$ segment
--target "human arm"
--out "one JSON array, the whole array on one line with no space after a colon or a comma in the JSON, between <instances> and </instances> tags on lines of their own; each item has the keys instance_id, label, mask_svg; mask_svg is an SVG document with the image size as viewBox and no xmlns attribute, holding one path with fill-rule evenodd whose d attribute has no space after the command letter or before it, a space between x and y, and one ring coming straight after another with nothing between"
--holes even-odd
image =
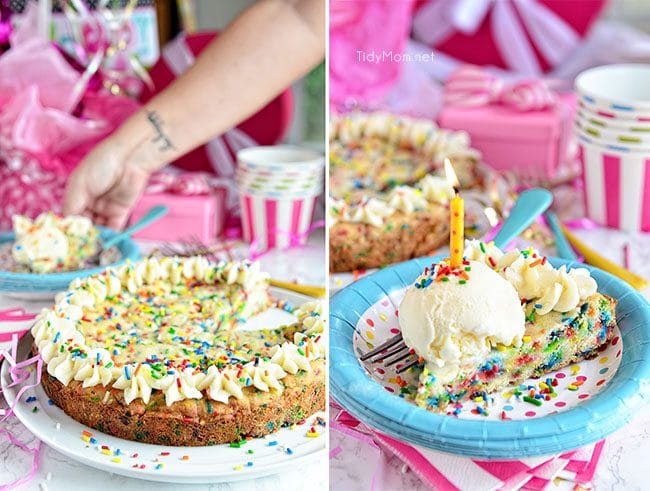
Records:
<instances>
[{"instance_id":1,"label":"human arm","mask_svg":"<svg viewBox=\"0 0 650 491\"><path fill-rule=\"evenodd\" d=\"M115 228L123 227L129 212L146 184L149 175L194 148L234 126L258 110L294 81L306 73L323 58L325 45L325 0L261 0L245 11L230 24L224 32L203 51L191 68L130 118L112 135L94 149L73 173L67 186L64 207L65 214L87 213L98 223Z\"/></svg>"}]
</instances>

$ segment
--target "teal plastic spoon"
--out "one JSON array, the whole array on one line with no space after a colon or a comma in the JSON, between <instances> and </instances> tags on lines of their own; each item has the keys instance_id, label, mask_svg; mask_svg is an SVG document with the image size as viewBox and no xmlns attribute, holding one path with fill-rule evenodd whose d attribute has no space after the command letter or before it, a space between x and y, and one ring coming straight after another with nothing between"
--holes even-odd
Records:
<instances>
[{"instance_id":1,"label":"teal plastic spoon","mask_svg":"<svg viewBox=\"0 0 650 491\"><path fill-rule=\"evenodd\" d=\"M494 242L496 246L502 249L529 226L542 214L549 208L553 200L552 193L547 190L539 188L532 188L521 193L511 210L509 215L494 238Z\"/></svg>"},{"instance_id":2,"label":"teal plastic spoon","mask_svg":"<svg viewBox=\"0 0 650 491\"><path fill-rule=\"evenodd\" d=\"M102 247L102 253L131 235L136 232L142 229L161 218L163 216L169 211L168 207L164 205L159 205L153 207L149 210L135 223L120 233L103 242Z\"/></svg>"},{"instance_id":3,"label":"teal plastic spoon","mask_svg":"<svg viewBox=\"0 0 650 491\"><path fill-rule=\"evenodd\" d=\"M578 257L569 243L564 233L561 228L559 220L556 214L549 210L545 212L545 217L550 228L555 238L557 254L561 258L574 261L577 261Z\"/></svg>"}]
</instances>

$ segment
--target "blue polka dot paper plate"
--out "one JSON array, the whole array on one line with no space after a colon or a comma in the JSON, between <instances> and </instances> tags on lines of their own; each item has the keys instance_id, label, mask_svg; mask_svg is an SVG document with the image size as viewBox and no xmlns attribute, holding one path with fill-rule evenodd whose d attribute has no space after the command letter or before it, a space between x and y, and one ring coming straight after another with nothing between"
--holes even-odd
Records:
<instances>
[{"instance_id":1,"label":"blue polka dot paper plate","mask_svg":"<svg viewBox=\"0 0 650 491\"><path fill-rule=\"evenodd\" d=\"M617 298L617 329L611 342L596 357L560 370L549 376L555 380L557 397L538 405L527 403L512 393L525 391L539 384L540 380L528 380L520 387L511 387L496 394L487 414L478 413L476 404L464 404L462 412L456 416L432 413L416 406L407 398L417 377L407 373L398 378L391 368L359 361L359 355L398 333L397 310L405 291L425 267L442 258L434 257L413 260L387 268L354 283L333 296L330 303L331 341L330 383L332 396L352 414L379 431L415 445L477 458L498 459L554 454L576 448L601 439L631 420L639 408L650 400L650 307L645 299L624 282L598 269L560 259L549 259L554 266L587 267L598 283L600 292Z\"/></svg>"},{"instance_id":2,"label":"blue polka dot paper plate","mask_svg":"<svg viewBox=\"0 0 650 491\"><path fill-rule=\"evenodd\" d=\"M105 266L66 272L41 274L0 271L0 293L38 299L50 297L61 291L66 290L71 281L77 278L81 278L102 272L107 267ZM120 260L108 266L116 267L121 265L127 260L135 261L140 258L140 252L138 246L133 240L126 238L116 245L120 254ZM98 227L100 231L100 238L105 241L116 235L115 231L102 227ZM14 232L0 234L0 244L14 241Z\"/></svg>"}]
</instances>

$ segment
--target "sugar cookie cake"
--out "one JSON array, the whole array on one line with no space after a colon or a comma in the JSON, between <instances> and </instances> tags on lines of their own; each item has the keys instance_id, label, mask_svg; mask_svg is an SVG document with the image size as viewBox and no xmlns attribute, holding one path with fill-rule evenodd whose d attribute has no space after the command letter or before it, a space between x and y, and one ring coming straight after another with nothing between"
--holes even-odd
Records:
<instances>
[{"instance_id":1,"label":"sugar cookie cake","mask_svg":"<svg viewBox=\"0 0 650 491\"><path fill-rule=\"evenodd\" d=\"M332 117L330 133L330 200L328 205L330 232L330 271L339 272L378 267L429 254L449 239L449 201L455 191L443 172L443 160L450 159L462 189L482 188L482 176L477 167L479 153L471 147L467 133L438 129L433 122L381 113L355 114Z\"/></svg>"},{"instance_id":2,"label":"sugar cookie cake","mask_svg":"<svg viewBox=\"0 0 650 491\"><path fill-rule=\"evenodd\" d=\"M212 263L202 257L149 259L73 282L68 291L59 294L53 307L42 312L33 327L34 349L45 361L41 383L52 401L74 419L97 430L126 439L156 444L197 446L234 442L246 437L259 437L296 422L325 407L326 354L325 325L321 303L306 303L294 312L297 319L295 324L256 331L239 329L247 320L270 307L269 276L260 270L258 263L249 261Z\"/></svg>"}]
</instances>

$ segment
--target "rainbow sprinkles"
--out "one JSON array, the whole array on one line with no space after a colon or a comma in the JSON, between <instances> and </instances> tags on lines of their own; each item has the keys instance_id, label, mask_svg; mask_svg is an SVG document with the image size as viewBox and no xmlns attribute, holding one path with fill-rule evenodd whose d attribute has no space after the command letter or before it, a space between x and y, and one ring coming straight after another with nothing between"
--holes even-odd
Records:
<instances>
[{"instance_id":1,"label":"rainbow sprinkles","mask_svg":"<svg viewBox=\"0 0 650 491\"><path fill-rule=\"evenodd\" d=\"M409 370L420 379L413 391L404 379L398 380L401 392L423 408L458 416L464 403L475 401L477 414L486 415L493 393L513 385L510 396L536 408L555 398L559 375L555 372L566 366L579 367L573 364L596 357L615 335L615 299L598 293L596 283L585 268L553 267L547 259L532 248L504 253L491 243L467 241L462 267L453 269L447 260L427 267L407 291L399 309L399 322L405 343L418 358L419 364ZM578 378L565 388L574 392L583 383ZM542 378L539 383L521 385L531 378ZM504 411L501 419L509 419Z\"/></svg>"},{"instance_id":2,"label":"rainbow sprinkles","mask_svg":"<svg viewBox=\"0 0 650 491\"><path fill-rule=\"evenodd\" d=\"M178 417L184 423L202 426L216 424L210 443L233 441L247 434L260 435L312 413L324 402L324 365L326 345L321 304L306 304L294 312L298 322L289 326L253 331L239 329L248 319L272 306L268 291L269 277L254 262L212 263L201 257L182 259L177 258L149 259L74 282L68 291L59 295L53 308L44 310L33 327L34 345L47 365L44 386L52 400L74 417L90 419L86 424L115 435L148 442L152 435L161 433L179 444L207 444L199 438L190 438L167 419ZM243 422L235 419L236 427L224 426L217 431L217 421L238 412L241 419L264 414L271 418L266 424L250 421L248 432ZM86 414L76 414L73 397L80 397L90 405ZM125 410L140 415L122 426L115 422ZM138 423L152 425L151 431L128 433ZM303 390L312 396L303 398L304 407L293 404ZM291 402L295 414L284 408L284 398Z\"/></svg>"}]
</instances>

